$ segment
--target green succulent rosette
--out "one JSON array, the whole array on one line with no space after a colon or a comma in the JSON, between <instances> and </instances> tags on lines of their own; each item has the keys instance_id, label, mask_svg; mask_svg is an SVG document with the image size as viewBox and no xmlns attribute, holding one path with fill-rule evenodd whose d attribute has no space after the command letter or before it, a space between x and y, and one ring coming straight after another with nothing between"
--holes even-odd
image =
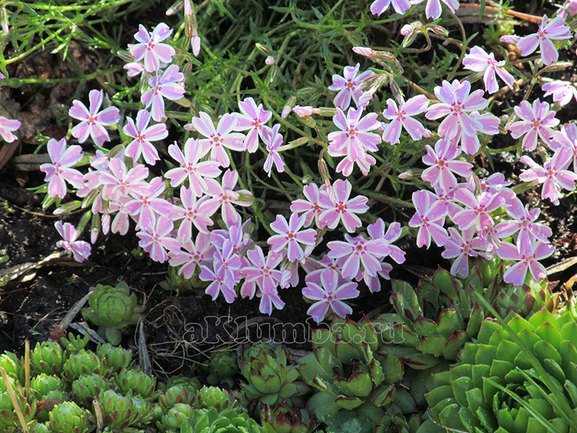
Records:
<instances>
[{"instance_id":1,"label":"green succulent rosette","mask_svg":"<svg viewBox=\"0 0 577 433\"><path fill-rule=\"evenodd\" d=\"M119 371L128 368L132 362L132 352L119 347L114 346L108 343L99 345L97 349L97 354L105 368L114 371Z\"/></svg>"},{"instance_id":2,"label":"green succulent rosette","mask_svg":"<svg viewBox=\"0 0 577 433\"><path fill-rule=\"evenodd\" d=\"M116 376L116 382L121 392L127 395L128 394L137 395L144 398L148 398L154 393L156 386L156 379L152 376L147 374L140 370L134 369L124 369Z\"/></svg>"},{"instance_id":3,"label":"green succulent rosette","mask_svg":"<svg viewBox=\"0 0 577 433\"><path fill-rule=\"evenodd\" d=\"M44 373L50 375L58 375L62 370L64 359L64 353L62 347L58 343L51 341L37 343L31 353L31 364L32 370L35 374Z\"/></svg>"},{"instance_id":4,"label":"green succulent rosette","mask_svg":"<svg viewBox=\"0 0 577 433\"><path fill-rule=\"evenodd\" d=\"M205 386L198 391L198 402L201 407L206 408L212 408L218 410L223 410L231 405L231 400L229 394L224 390L220 388L212 386Z\"/></svg>"},{"instance_id":5,"label":"green succulent rosette","mask_svg":"<svg viewBox=\"0 0 577 433\"><path fill-rule=\"evenodd\" d=\"M301 377L297 368L293 366L289 366L285 350L281 346L273 347L266 343L258 343L244 352L241 368L241 372L247 383L243 388L244 395L250 400L258 400L263 403L269 405L303 395L308 389L306 385L300 381Z\"/></svg>"},{"instance_id":6,"label":"green succulent rosette","mask_svg":"<svg viewBox=\"0 0 577 433\"><path fill-rule=\"evenodd\" d=\"M49 412L49 428L51 432L66 433L88 433L91 429L91 416L88 411L79 407L76 403L67 401L57 405Z\"/></svg>"},{"instance_id":7,"label":"green succulent rosette","mask_svg":"<svg viewBox=\"0 0 577 433\"><path fill-rule=\"evenodd\" d=\"M73 381L84 375L91 374L99 374L102 369L102 365L100 359L94 352L83 349L78 352L71 354L69 358L64 363L63 371L66 378Z\"/></svg>"},{"instance_id":8,"label":"green succulent rosette","mask_svg":"<svg viewBox=\"0 0 577 433\"><path fill-rule=\"evenodd\" d=\"M479 433L566 433L574 431L577 421L577 314L572 306L560 313L541 311L526 319L516 315L503 323L488 320L483 322L477 341L466 345L457 364L447 371L434 376L435 387L426 395L432 414L437 423L451 431L465 431Z\"/></svg>"},{"instance_id":9,"label":"green succulent rosette","mask_svg":"<svg viewBox=\"0 0 577 433\"><path fill-rule=\"evenodd\" d=\"M261 426L245 412L239 409L232 408L222 411L218 411L214 409L199 409L195 410L191 420L191 431L195 433L261 433L263 430Z\"/></svg>"},{"instance_id":10,"label":"green succulent rosette","mask_svg":"<svg viewBox=\"0 0 577 433\"><path fill-rule=\"evenodd\" d=\"M91 293L88 302L88 306L82 310L83 317L89 322L99 327L99 331L105 336L110 343L116 345L120 343L122 336L122 331L129 326L136 324L142 311L142 307L138 304L138 300L135 294L131 294L128 286L124 283L120 283L115 286L101 285L97 285Z\"/></svg>"},{"instance_id":11,"label":"green succulent rosette","mask_svg":"<svg viewBox=\"0 0 577 433\"><path fill-rule=\"evenodd\" d=\"M239 373L239 370L236 352L230 351L222 351L212 353L208 364L207 371L208 371L207 380L208 383L215 386L219 385L225 382L231 382L234 377Z\"/></svg>"},{"instance_id":12,"label":"green succulent rosette","mask_svg":"<svg viewBox=\"0 0 577 433\"><path fill-rule=\"evenodd\" d=\"M97 374L86 374L73 381L71 387L73 396L77 401L87 405L91 403L93 399L100 395L101 392L110 388L110 384L101 376Z\"/></svg>"}]
</instances>

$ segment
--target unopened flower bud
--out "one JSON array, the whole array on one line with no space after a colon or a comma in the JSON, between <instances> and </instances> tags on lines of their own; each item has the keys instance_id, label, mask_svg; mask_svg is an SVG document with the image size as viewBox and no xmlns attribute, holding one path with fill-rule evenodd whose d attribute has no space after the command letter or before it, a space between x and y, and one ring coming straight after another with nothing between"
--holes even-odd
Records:
<instances>
[{"instance_id":1,"label":"unopened flower bud","mask_svg":"<svg viewBox=\"0 0 577 433\"><path fill-rule=\"evenodd\" d=\"M440 36L447 37L449 34L448 30L445 28L439 25L433 25L428 28L431 30L432 34L433 33Z\"/></svg>"},{"instance_id":2,"label":"unopened flower bud","mask_svg":"<svg viewBox=\"0 0 577 433\"><path fill-rule=\"evenodd\" d=\"M570 16L574 16L577 15L577 0L569 0L566 4L565 9Z\"/></svg>"},{"instance_id":3,"label":"unopened flower bud","mask_svg":"<svg viewBox=\"0 0 577 433\"><path fill-rule=\"evenodd\" d=\"M376 51L370 48L366 47L353 47L352 49L355 53L367 58L372 59L376 56Z\"/></svg>"},{"instance_id":4,"label":"unopened flower bud","mask_svg":"<svg viewBox=\"0 0 577 433\"><path fill-rule=\"evenodd\" d=\"M196 58L199 55L201 46L201 41L200 37L196 34L191 37L191 45L193 54Z\"/></svg>"},{"instance_id":5,"label":"unopened flower bud","mask_svg":"<svg viewBox=\"0 0 577 433\"><path fill-rule=\"evenodd\" d=\"M260 43L256 43L255 46L256 49L262 54L266 56L268 56L272 54L272 50L268 47L267 46Z\"/></svg>"},{"instance_id":6,"label":"unopened flower bud","mask_svg":"<svg viewBox=\"0 0 577 433\"><path fill-rule=\"evenodd\" d=\"M407 24L403 25L400 31L400 34L405 37L407 37L414 33L414 29L412 25L410 24Z\"/></svg>"},{"instance_id":7,"label":"unopened flower bud","mask_svg":"<svg viewBox=\"0 0 577 433\"><path fill-rule=\"evenodd\" d=\"M304 106L296 105L292 110L292 112L296 114L299 117L303 118L312 116L314 114L320 114L320 110L317 108L310 106Z\"/></svg>"},{"instance_id":8,"label":"unopened flower bud","mask_svg":"<svg viewBox=\"0 0 577 433\"><path fill-rule=\"evenodd\" d=\"M186 17L188 17L192 16L193 12L192 5L190 0L184 0L184 13Z\"/></svg>"},{"instance_id":9,"label":"unopened flower bud","mask_svg":"<svg viewBox=\"0 0 577 433\"><path fill-rule=\"evenodd\" d=\"M68 214L80 208L81 206L81 201L77 200L73 201L65 204L54 210L53 214L58 216Z\"/></svg>"},{"instance_id":10,"label":"unopened flower bud","mask_svg":"<svg viewBox=\"0 0 577 433\"><path fill-rule=\"evenodd\" d=\"M281 118L286 119L291 112L294 105L297 99L293 96L291 96L283 108L282 112L281 113Z\"/></svg>"},{"instance_id":11,"label":"unopened flower bud","mask_svg":"<svg viewBox=\"0 0 577 433\"><path fill-rule=\"evenodd\" d=\"M517 43L520 38L519 36L513 35L504 35L500 37L500 42L507 44L517 44Z\"/></svg>"},{"instance_id":12,"label":"unopened flower bud","mask_svg":"<svg viewBox=\"0 0 577 433\"><path fill-rule=\"evenodd\" d=\"M415 178L415 174L413 170L408 170L404 172L403 172L398 175L398 178L401 180L411 180Z\"/></svg>"},{"instance_id":13,"label":"unopened flower bud","mask_svg":"<svg viewBox=\"0 0 577 433\"><path fill-rule=\"evenodd\" d=\"M267 56L265 60L265 64L269 66L271 66L275 64L276 62L275 58L272 56Z\"/></svg>"}]
</instances>

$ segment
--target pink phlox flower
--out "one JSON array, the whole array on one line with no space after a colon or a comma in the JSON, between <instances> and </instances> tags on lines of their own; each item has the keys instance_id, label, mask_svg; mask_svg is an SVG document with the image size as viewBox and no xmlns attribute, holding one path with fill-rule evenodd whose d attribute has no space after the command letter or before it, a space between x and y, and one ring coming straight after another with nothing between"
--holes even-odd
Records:
<instances>
[{"instance_id":1,"label":"pink phlox flower","mask_svg":"<svg viewBox=\"0 0 577 433\"><path fill-rule=\"evenodd\" d=\"M463 58L463 65L466 69L481 73L483 73L483 79L486 91L491 94L497 92L499 88L496 76L502 79L508 87L513 88L514 82L515 82L514 77L504 68L506 61L496 61L494 53L488 53L482 48L478 46L474 46L469 53Z\"/></svg>"},{"instance_id":2,"label":"pink phlox flower","mask_svg":"<svg viewBox=\"0 0 577 433\"><path fill-rule=\"evenodd\" d=\"M216 247L221 248L225 241L228 240L233 244L234 251L241 256L245 255L246 251L251 248L254 244L250 236L249 230L251 223L250 219L245 221L235 224L225 229L212 230L212 242Z\"/></svg>"},{"instance_id":3,"label":"pink phlox flower","mask_svg":"<svg viewBox=\"0 0 577 433\"><path fill-rule=\"evenodd\" d=\"M322 322L330 310L340 318L344 318L352 313L352 308L344 301L357 298L360 293L357 289L357 283L349 281L343 282L339 279L339 274L331 270L325 270L321 275L321 285L313 282L308 282L306 287L302 291L302 295L306 298L316 302L308 309L307 314L311 316L316 323Z\"/></svg>"},{"instance_id":4,"label":"pink phlox flower","mask_svg":"<svg viewBox=\"0 0 577 433\"><path fill-rule=\"evenodd\" d=\"M211 217L218 209L220 206L218 202L213 200L206 196L202 196L198 201L195 195L190 188L182 187L180 190L180 196L181 204L173 207L173 218L176 220L181 220L178 230L177 239L184 241L192 239L192 227L194 226L199 232L208 233L208 227L213 225L214 223Z\"/></svg>"},{"instance_id":5,"label":"pink phlox flower","mask_svg":"<svg viewBox=\"0 0 577 433\"><path fill-rule=\"evenodd\" d=\"M507 212L511 219L502 221L495 227L497 235L501 238L506 238L517 234L517 243L530 243L537 240L545 242L552 236L552 232L550 228L544 224L537 222L540 214L540 209L536 208L531 209L523 204L519 199L515 199L510 205L506 206Z\"/></svg>"},{"instance_id":6,"label":"pink phlox flower","mask_svg":"<svg viewBox=\"0 0 577 433\"><path fill-rule=\"evenodd\" d=\"M272 117L272 112L265 109L262 104L257 105L253 98L249 97L238 103L240 112L236 116L237 121L235 126L235 130L240 131L248 131L244 140L244 147L248 152L253 153L257 151L259 142L259 136L264 142L264 126L269 122Z\"/></svg>"},{"instance_id":7,"label":"pink phlox flower","mask_svg":"<svg viewBox=\"0 0 577 433\"><path fill-rule=\"evenodd\" d=\"M150 73L154 72L161 68L163 65L171 63L176 51L169 44L161 43L171 36L172 30L164 23L159 23L150 34L144 26L139 25L139 30L134 36L139 44L129 44L129 49L136 62L143 62L144 69Z\"/></svg>"},{"instance_id":8,"label":"pink phlox flower","mask_svg":"<svg viewBox=\"0 0 577 433\"><path fill-rule=\"evenodd\" d=\"M370 132L380 128L377 113L369 113L364 117L361 109L350 108L346 114L339 108L333 118L334 124L341 130L329 133L328 137L329 141L328 153L334 157L345 156L348 162L341 162L337 167L337 172L341 173L346 176L351 174L354 163L357 163L362 172L366 175L370 166L375 163L375 159L366 153L378 151L378 145L381 141L379 134Z\"/></svg>"},{"instance_id":9,"label":"pink phlox flower","mask_svg":"<svg viewBox=\"0 0 577 433\"><path fill-rule=\"evenodd\" d=\"M383 141L392 144L399 143L402 130L404 128L413 140L420 140L424 137L430 136L431 132L423 126L421 122L417 121L412 117L426 112L430 101L423 95L418 95L402 103L398 106L396 101L389 98L387 101L387 107L382 115L387 119L392 121L388 124L384 124Z\"/></svg>"},{"instance_id":10,"label":"pink phlox flower","mask_svg":"<svg viewBox=\"0 0 577 433\"><path fill-rule=\"evenodd\" d=\"M67 182L76 188L82 187L84 178L82 174L77 170L72 168L83 156L82 148L77 145L67 147L66 138L60 140L50 139L47 144L47 148L51 163L45 163L40 166L40 170L45 174L45 179L48 183L48 193L49 197L62 198L67 194Z\"/></svg>"},{"instance_id":11,"label":"pink phlox flower","mask_svg":"<svg viewBox=\"0 0 577 433\"><path fill-rule=\"evenodd\" d=\"M156 177L150 181L145 191L137 191L132 195L133 199L126 203L126 209L130 215L134 216L138 221L137 225L139 229L153 230L155 223L155 214L162 216L166 219L173 219L174 209L174 205L160 197L163 193L165 189L164 180L160 177Z\"/></svg>"},{"instance_id":12,"label":"pink phlox flower","mask_svg":"<svg viewBox=\"0 0 577 433\"><path fill-rule=\"evenodd\" d=\"M370 10L373 15L379 16L383 13L392 5L392 6L396 13L403 15L410 9L411 5L410 0L376 0L371 3Z\"/></svg>"},{"instance_id":13,"label":"pink phlox flower","mask_svg":"<svg viewBox=\"0 0 577 433\"><path fill-rule=\"evenodd\" d=\"M437 19L441 16L442 12L442 3L454 14L459 7L459 0L427 0L425 9L426 17L429 19ZM414 0L413 3L417 4L422 2L424 0Z\"/></svg>"},{"instance_id":14,"label":"pink phlox flower","mask_svg":"<svg viewBox=\"0 0 577 433\"><path fill-rule=\"evenodd\" d=\"M91 254L91 245L87 242L78 240L79 235L74 226L69 223L64 223L61 221L57 221L54 226L62 239L55 244L59 247L72 254L75 261L80 262L86 261Z\"/></svg>"},{"instance_id":15,"label":"pink phlox flower","mask_svg":"<svg viewBox=\"0 0 577 433\"><path fill-rule=\"evenodd\" d=\"M154 76L149 79L149 89L142 93L141 102L147 110L150 106L150 112L152 117L155 121L160 122L165 120L165 105L164 98L173 101L179 100L183 97L185 92L184 83L184 74L180 71L178 65L171 65L159 75Z\"/></svg>"},{"instance_id":16,"label":"pink phlox flower","mask_svg":"<svg viewBox=\"0 0 577 433\"><path fill-rule=\"evenodd\" d=\"M452 264L450 271L455 276L463 278L469 276L469 257L473 257L484 256L490 247L489 243L484 239L476 235L476 229L472 227L461 232L453 227L448 229L449 236L444 245L444 250L441 256L447 259L455 259Z\"/></svg>"},{"instance_id":17,"label":"pink phlox flower","mask_svg":"<svg viewBox=\"0 0 577 433\"><path fill-rule=\"evenodd\" d=\"M442 138L436 142L434 149L429 145L426 146L426 154L422 159L423 163L431 167L424 170L422 174L422 179L433 186L437 185L441 186L443 190L448 191L457 185L457 179L455 174L465 178L471 177L473 165L465 161L457 160L461 153L461 150L455 141Z\"/></svg>"},{"instance_id":18,"label":"pink phlox flower","mask_svg":"<svg viewBox=\"0 0 577 433\"><path fill-rule=\"evenodd\" d=\"M560 121L555 117L556 113L550 110L548 102L543 102L536 100L531 104L526 101L522 101L519 105L514 108L515 113L521 120L512 123L509 129L513 138L517 139L524 135L522 143L523 149L528 151L532 151L536 149L539 137L546 143L550 143L550 139L553 134L553 129L559 125Z\"/></svg>"},{"instance_id":19,"label":"pink phlox flower","mask_svg":"<svg viewBox=\"0 0 577 433\"><path fill-rule=\"evenodd\" d=\"M473 155L477 152L480 146L477 134L480 132L485 134L494 135L498 133L499 119L489 113L480 114L479 110L487 108L488 102L483 96L483 90L477 90L471 93L471 85L469 81L462 81L454 80L453 82L443 81L442 86L434 87L435 94L440 102L430 106L426 114L426 119L435 120L445 117L438 128L439 136L452 140L460 140L462 149L465 153Z\"/></svg>"},{"instance_id":20,"label":"pink phlox flower","mask_svg":"<svg viewBox=\"0 0 577 433\"><path fill-rule=\"evenodd\" d=\"M353 232L363 225L357 214L365 214L369 209L367 197L361 195L351 198L352 186L348 180L337 179L333 184L331 188L327 188L327 193L320 196L320 204L323 210L320 216L320 221L323 227L327 227L334 230L341 222L349 234Z\"/></svg>"},{"instance_id":21,"label":"pink phlox flower","mask_svg":"<svg viewBox=\"0 0 577 433\"><path fill-rule=\"evenodd\" d=\"M415 213L411 218L409 222L410 227L419 228L417 236L417 247L429 247L432 239L439 246L443 245L448 235L444 225L447 212L447 208L437 201L436 195L429 191L425 190L420 190L413 193L412 197L412 201L415 207Z\"/></svg>"},{"instance_id":22,"label":"pink phlox flower","mask_svg":"<svg viewBox=\"0 0 577 433\"><path fill-rule=\"evenodd\" d=\"M347 234L344 241L332 241L327 244L329 249L328 256L334 259L345 259L342 264L341 275L344 279L349 279L358 278L359 271L362 270L362 275L376 276L377 272L381 270L381 260L391 251L390 246L384 239L366 239L362 234L354 238Z\"/></svg>"},{"instance_id":23,"label":"pink phlox flower","mask_svg":"<svg viewBox=\"0 0 577 433\"><path fill-rule=\"evenodd\" d=\"M187 279L191 279L197 269L200 269L201 264L209 261L212 257L213 248L210 241L210 233L198 233L194 242L190 238L185 241L181 241L180 245L180 249L171 251L169 263L174 267L179 267L178 273L183 277Z\"/></svg>"},{"instance_id":24,"label":"pink phlox flower","mask_svg":"<svg viewBox=\"0 0 577 433\"><path fill-rule=\"evenodd\" d=\"M279 152L279 148L284 144L284 138L279 132L281 124L276 124L272 128L264 127L263 136L263 141L266 147L267 157L264 163L264 169L268 176L271 176L273 164L277 172L282 173L285 169L285 163Z\"/></svg>"},{"instance_id":25,"label":"pink phlox flower","mask_svg":"<svg viewBox=\"0 0 577 433\"><path fill-rule=\"evenodd\" d=\"M235 253L231 241L224 241L222 250L217 248L215 251L215 256L210 268L206 265L202 265L199 277L202 281L210 282L209 286L206 288L205 293L211 296L212 300L216 300L221 293L228 304L233 303L237 296L235 287L240 278L240 269L242 265L242 259Z\"/></svg>"},{"instance_id":26,"label":"pink phlox flower","mask_svg":"<svg viewBox=\"0 0 577 433\"><path fill-rule=\"evenodd\" d=\"M210 149L210 159L217 162L222 166L227 168L230 164L230 160L226 149L240 152L246 150L244 143L245 137L242 133L233 132L236 126L237 118L234 114L226 114L221 117L216 128L212 120L208 114L204 112L200 112L198 117L193 118L191 124L204 138L200 139L199 142L205 150Z\"/></svg>"},{"instance_id":27,"label":"pink phlox flower","mask_svg":"<svg viewBox=\"0 0 577 433\"><path fill-rule=\"evenodd\" d=\"M489 193L494 194L501 193L507 190L511 191L508 187L513 183L507 180L502 173L495 173L485 178L478 178L475 176L471 177L470 183L472 181L474 186L478 186L480 193ZM476 190L473 186L472 191Z\"/></svg>"},{"instance_id":28,"label":"pink phlox flower","mask_svg":"<svg viewBox=\"0 0 577 433\"><path fill-rule=\"evenodd\" d=\"M472 228L479 230L485 227L494 225L494 221L491 215L491 213L503 205L503 197L499 194L494 194L486 192L476 196L473 192L466 188L460 188L455 191L454 196L455 200L463 204L466 207L453 216L452 220L463 231L467 229Z\"/></svg>"},{"instance_id":29,"label":"pink phlox flower","mask_svg":"<svg viewBox=\"0 0 577 433\"><path fill-rule=\"evenodd\" d=\"M447 190L439 184L434 186L435 195L434 201L432 205L434 207L440 207L440 213L448 216L452 219L462 208L455 202L454 197L454 193L457 189L461 188L465 185L461 183Z\"/></svg>"},{"instance_id":30,"label":"pink phlox flower","mask_svg":"<svg viewBox=\"0 0 577 433\"><path fill-rule=\"evenodd\" d=\"M160 123L149 126L151 117L148 111L144 110L139 110L136 118L136 122L131 118L127 118L127 122L123 129L124 133L133 139L126 149L125 154L136 162L142 154L147 164L151 165L155 165L156 161L160 160L157 150L152 142L165 139L168 135L168 131L164 123Z\"/></svg>"},{"instance_id":31,"label":"pink phlox flower","mask_svg":"<svg viewBox=\"0 0 577 433\"><path fill-rule=\"evenodd\" d=\"M561 192L563 189L571 191L575 189L575 183L577 180L577 174L567 169L573 161L573 156L569 151L561 150L555 153L552 158L548 159L543 166L538 165L533 159L526 155L522 156L520 161L530 167L521 173L520 179L525 182L531 182L535 181L543 185L541 195L542 199L549 199L553 204L558 205Z\"/></svg>"},{"instance_id":32,"label":"pink phlox flower","mask_svg":"<svg viewBox=\"0 0 577 433\"><path fill-rule=\"evenodd\" d=\"M323 184L320 189L314 182L303 186L303 194L306 198L294 200L291 204L290 209L292 213L301 214L305 217L305 226L308 227L314 222L318 228L323 228L320 219L323 209L321 205L321 197L326 195L326 188ZM331 201L328 198L324 201Z\"/></svg>"},{"instance_id":33,"label":"pink phlox flower","mask_svg":"<svg viewBox=\"0 0 577 433\"><path fill-rule=\"evenodd\" d=\"M551 96L553 97L553 101L561 106L564 106L570 103L573 99L577 100L577 89L571 82L567 81L563 81L557 80L558 81L547 82L542 85L542 90L545 92L544 97Z\"/></svg>"},{"instance_id":34,"label":"pink phlox flower","mask_svg":"<svg viewBox=\"0 0 577 433\"><path fill-rule=\"evenodd\" d=\"M80 100L74 100L69 111L69 117L82 121L72 129L72 134L80 143L84 143L90 135L96 145L101 146L110 139L109 135L105 127L116 124L120 117L118 108L114 107L110 107L100 110L104 97L104 92L101 90L91 90L89 93L89 99L90 103L88 109Z\"/></svg>"},{"instance_id":35,"label":"pink phlox flower","mask_svg":"<svg viewBox=\"0 0 577 433\"><path fill-rule=\"evenodd\" d=\"M389 257L398 264L401 264L405 262L405 252L397 246L392 243L396 242L401 237L402 231L401 225L397 222L390 223L385 232L385 222L380 218L373 223L367 226L367 232L372 240L384 240L384 249L383 247L384 254L383 258Z\"/></svg>"},{"instance_id":36,"label":"pink phlox flower","mask_svg":"<svg viewBox=\"0 0 577 433\"><path fill-rule=\"evenodd\" d=\"M299 269L300 262L296 262L284 261L281 265L282 279L281 277L280 288L285 289L299 286L300 282Z\"/></svg>"},{"instance_id":37,"label":"pink phlox flower","mask_svg":"<svg viewBox=\"0 0 577 433\"><path fill-rule=\"evenodd\" d=\"M146 180L149 175L149 169L142 164L136 164L128 170L122 157L114 157L108 161L108 170L100 173L99 178L100 182L103 186L102 195L105 199L116 201L131 194L132 196L145 193L148 186Z\"/></svg>"},{"instance_id":38,"label":"pink phlox flower","mask_svg":"<svg viewBox=\"0 0 577 433\"><path fill-rule=\"evenodd\" d=\"M207 189L206 178L216 178L220 175L221 171L217 162L210 160L200 161L208 154L208 149L203 149L199 142L193 139L188 139L185 144L183 152L177 144L171 144L168 148L168 152L174 160L176 160L180 166L169 170L163 176L170 180L171 186L176 187L180 185L186 180L188 180L188 184L196 196L199 197L206 193Z\"/></svg>"},{"instance_id":39,"label":"pink phlox flower","mask_svg":"<svg viewBox=\"0 0 577 433\"><path fill-rule=\"evenodd\" d=\"M329 88L329 90L338 92L334 99L334 103L335 107L345 110L349 108L351 104L351 100L355 101L356 106L360 108L359 99L363 92L362 88L365 81L375 75L372 71L365 71L359 74L360 66L358 63L354 66L347 66L344 68L343 75L334 74L332 78L332 84Z\"/></svg>"},{"instance_id":40,"label":"pink phlox flower","mask_svg":"<svg viewBox=\"0 0 577 433\"><path fill-rule=\"evenodd\" d=\"M561 126L561 131L554 131L548 146L555 152L564 151L572 155L573 161L573 170L577 172L577 125L572 123Z\"/></svg>"},{"instance_id":41,"label":"pink phlox flower","mask_svg":"<svg viewBox=\"0 0 577 433\"><path fill-rule=\"evenodd\" d=\"M275 221L269 225L276 234L269 237L267 243L270 245L273 252L285 255L290 262L301 261L312 252L315 245L317 234L314 229L302 229L305 222L305 217L292 214L288 222L285 217L281 215L277 215Z\"/></svg>"},{"instance_id":42,"label":"pink phlox flower","mask_svg":"<svg viewBox=\"0 0 577 433\"><path fill-rule=\"evenodd\" d=\"M167 250L179 250L181 243L172 236L173 228L173 223L171 219L161 216L154 223L146 227L142 227L137 233L137 237L139 238L139 245L144 251L148 253L152 260L161 263L168 261L169 257Z\"/></svg>"},{"instance_id":43,"label":"pink phlox flower","mask_svg":"<svg viewBox=\"0 0 577 433\"><path fill-rule=\"evenodd\" d=\"M528 270L530 272L534 280L538 281L546 277L546 269L539 261L544 259L552 255L554 251L554 247L550 244L539 241L534 241L530 243L519 243L515 245L508 243L502 243L496 252L501 259L518 262L507 268L504 274L504 281L515 286L520 286L524 284Z\"/></svg>"},{"instance_id":44,"label":"pink phlox flower","mask_svg":"<svg viewBox=\"0 0 577 433\"><path fill-rule=\"evenodd\" d=\"M537 32L521 38L517 41L517 46L521 52L521 56L528 56L540 48L542 61L545 65L549 65L558 61L559 55L557 50L553 42L555 40L566 40L572 38L571 30L566 26L564 17L560 16L550 19L545 15L540 24Z\"/></svg>"},{"instance_id":45,"label":"pink phlox flower","mask_svg":"<svg viewBox=\"0 0 577 433\"><path fill-rule=\"evenodd\" d=\"M339 275L342 273L341 262L344 262L343 258L338 259L332 258L325 254L320 260L310 257L308 257L303 261L302 266L306 273L305 278L305 283L312 282L317 284L321 284L321 274L328 269L338 273Z\"/></svg>"},{"instance_id":46,"label":"pink phlox flower","mask_svg":"<svg viewBox=\"0 0 577 433\"><path fill-rule=\"evenodd\" d=\"M13 119L9 119L3 116L0 116L0 135L4 141L10 143L16 140L17 136L12 133L16 131L21 127L21 121Z\"/></svg>"},{"instance_id":47,"label":"pink phlox flower","mask_svg":"<svg viewBox=\"0 0 577 433\"><path fill-rule=\"evenodd\" d=\"M283 259L282 255L270 251L265 258L262 248L258 247L247 252L248 265L242 268L242 273L245 279L241 291L241 295L252 299L255 295L258 287L260 299L259 311L263 314L271 315L274 308L279 309L283 309L285 304L278 295L278 287L282 278L282 272L277 269Z\"/></svg>"},{"instance_id":48,"label":"pink phlox flower","mask_svg":"<svg viewBox=\"0 0 577 433\"><path fill-rule=\"evenodd\" d=\"M252 194L246 190L235 190L239 178L237 172L233 170L227 170L222 177L222 183L220 184L214 179L206 179L207 189L207 193L211 198L210 200L216 202L221 209L221 213L223 220L228 227L241 222L241 216L234 206L249 207L252 203Z\"/></svg>"}]
</instances>

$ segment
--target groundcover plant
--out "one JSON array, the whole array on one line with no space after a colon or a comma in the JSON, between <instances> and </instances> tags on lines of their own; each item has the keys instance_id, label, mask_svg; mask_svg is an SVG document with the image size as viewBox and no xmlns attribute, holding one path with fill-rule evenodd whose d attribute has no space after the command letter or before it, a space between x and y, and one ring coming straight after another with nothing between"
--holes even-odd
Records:
<instances>
[{"instance_id":1,"label":"groundcover plant","mask_svg":"<svg viewBox=\"0 0 577 433\"><path fill-rule=\"evenodd\" d=\"M98 25L125 18L139 8L121 0L95 2L8 2L1 6L4 34L1 84L16 87L24 83L12 66L56 40L54 52L68 54L74 38L90 42L122 61L122 75L92 76L68 107L65 133L37 138L48 157L39 167L41 184L30 189L42 199L42 209L56 217L57 246L79 263L87 263L96 249L114 255L107 245L112 238L134 237L150 261L166 265L169 283L202 292L224 306L249 298L260 315L272 316L298 302L315 324L331 328L316 332L312 352L301 358L280 346L255 345L238 358L222 355L200 377L223 387L243 383L232 399L218 390L179 389L170 396L170 384L156 392L154 380L125 364L113 372L97 348L98 355L71 338L38 351L47 362L31 380L29 351L20 359L10 352L0 357L3 377L0 403L5 431L237 431L366 431L573 432L576 397L572 334L575 324L571 296L559 297L548 287L546 265L570 253L556 251L560 237L552 208L570 209L577 180L577 128L566 111L577 101L577 89L572 78L577 1L546 2L524 13L525 4L450 0L300 1L179 1L172 5L141 5L155 17L129 23L135 31L121 44L100 32ZM144 309L126 284L95 286L82 316L97 329L93 340L121 344L123 331L138 323ZM16 143L26 121L0 115L0 135L7 146ZM410 258L417 255L448 268L425 276ZM355 310L360 297L376 303L377 311Z\"/></svg>"}]
</instances>

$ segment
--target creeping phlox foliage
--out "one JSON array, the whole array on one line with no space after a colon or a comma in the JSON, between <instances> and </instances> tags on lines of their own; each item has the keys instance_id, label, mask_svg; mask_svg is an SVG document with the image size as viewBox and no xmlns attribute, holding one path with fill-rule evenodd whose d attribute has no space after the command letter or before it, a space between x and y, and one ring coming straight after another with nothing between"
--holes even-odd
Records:
<instances>
[{"instance_id":1,"label":"creeping phlox foliage","mask_svg":"<svg viewBox=\"0 0 577 433\"><path fill-rule=\"evenodd\" d=\"M390 79L393 97L388 98L382 116L369 109L384 78L376 71L362 71L360 64L345 67L342 75L334 75L328 91L334 92L334 108L294 106L293 114L304 118L333 111L334 128L323 151L335 159L338 179L332 181L325 164L318 167L322 183L303 184L302 197L290 203L290 214L279 214L270 222L269 239L257 239L251 231L252 192L243 188L235 161L239 153L264 152L264 172L289 173L282 154L294 148L285 145L281 125L273 122L273 113L251 96L239 102L238 112L222 114L218 119L201 110L183 127L192 134L186 141L168 145L171 169L162 172L158 144L168 137L165 106L185 96L185 76L175 62L175 50L171 45L172 30L163 22L150 31L141 25L129 50L133 60L125 66L129 76L142 80L141 108L132 115L127 112L122 126L120 110L106 104L103 90L90 90L88 106L75 100L68 114L78 121L71 133L80 144L91 139L97 151L85 154L80 146L53 139L47 144L51 162L42 166L48 185L48 195L57 201L67 197L70 188L91 210L93 217L91 240L94 244L100 232L126 235L133 227L143 250L156 262L169 263L185 278L197 277L206 283L206 293L214 300L222 297L230 304L240 297L260 299L260 310L264 315L286 306L278 290L300 286L304 297L313 302L308 312L317 323L331 313L343 318L353 312L348 302L360 295L361 284L376 293L393 268L389 261L402 264L406 254L394 244L402 235L402 225L369 217L370 199L356 192L349 178L366 176L376 163L380 148L397 144L406 133L413 141L424 141L422 180L429 186L414 192L412 198L415 212L407 225L415 230L417 246L429 248L432 244L444 248L443 257L454 260L450 272L463 278L469 274L469 257L499 258L512 263L503 276L506 283L522 285L527 277L539 280L547 275L540 261L553 254L550 229L538 221L540 211L523 203L505 176L497 172L481 179L475 175L475 156L483 152L488 137L506 133L519 140L525 155L519 160L528 167L520 176L521 181L542 185L542 198L558 205L563 190L573 191L577 177L577 128L574 124L561 125L548 102L522 100L505 125L489 109L489 96L503 85L513 88L516 82L508 62L476 45L463 55L462 67L483 81L484 88L474 89L475 79L446 80L434 88L434 95L413 86L420 93L406 99ZM539 51L534 65L550 65L559 59L555 42L573 38L569 25L577 7L570 1L552 18L544 17L536 33L523 37L507 36L504 41L516 44L523 57ZM90 246L70 223L56 225L64 240L59 243L80 262L90 255ZM577 93L571 82L547 81L542 89L561 105L569 103ZM376 0L369 9L378 16L391 7L401 15L424 1ZM425 15L432 19L459 9L458 0L426 0ZM195 55L200 52L200 41L188 0L184 10ZM381 65L391 55L365 47L355 47L352 51ZM113 126L121 128L129 144L106 149ZM400 31L406 45L415 40L418 26L408 25ZM78 171L78 163L89 160L89 170ZM300 282L299 270L306 270L304 285Z\"/></svg>"}]
</instances>

